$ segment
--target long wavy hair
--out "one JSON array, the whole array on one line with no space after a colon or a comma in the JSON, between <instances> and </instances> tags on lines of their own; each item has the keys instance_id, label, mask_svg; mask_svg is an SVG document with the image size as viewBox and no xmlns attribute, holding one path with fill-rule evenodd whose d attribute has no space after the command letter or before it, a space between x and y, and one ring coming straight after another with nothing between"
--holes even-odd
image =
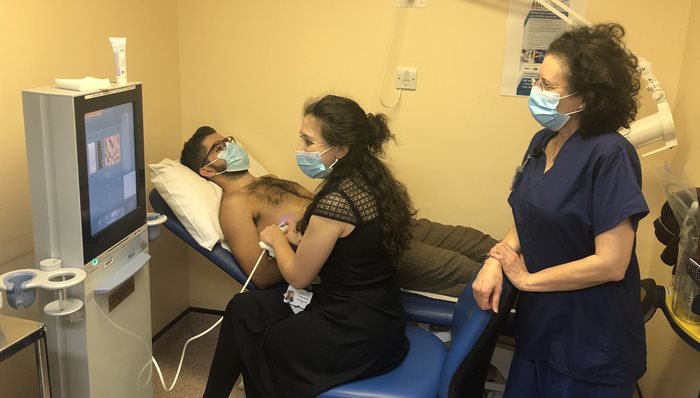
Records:
<instances>
[{"instance_id":1,"label":"long wavy hair","mask_svg":"<svg viewBox=\"0 0 700 398\"><path fill-rule=\"evenodd\" d=\"M390 131L384 114L368 114L352 99L331 95L327 95L320 99L310 99L304 104L303 116L313 116L319 124L322 137L329 146L347 146L349 150L346 155L335 164L331 173L319 187L313 203L307 207L305 214L298 226L299 231L304 231L308 224L315 201L326 193L334 189L345 179L361 177L377 202L383 237L383 243L394 263L408 246L411 236L409 227L416 212L405 186L395 178L392 172L381 159L385 154L384 145L391 140L396 141L394 136Z\"/></svg>"},{"instance_id":2,"label":"long wavy hair","mask_svg":"<svg viewBox=\"0 0 700 398\"><path fill-rule=\"evenodd\" d=\"M579 131L582 135L587 136L613 132L622 127L628 128L630 122L634 121L639 106L638 95L640 88L640 74L637 57L628 50L623 41L625 30L620 24L610 23L591 26L579 26L567 31L550 44L547 54L557 56L568 66L570 92L578 92L583 99L584 109L580 114L581 122Z\"/></svg>"}]
</instances>

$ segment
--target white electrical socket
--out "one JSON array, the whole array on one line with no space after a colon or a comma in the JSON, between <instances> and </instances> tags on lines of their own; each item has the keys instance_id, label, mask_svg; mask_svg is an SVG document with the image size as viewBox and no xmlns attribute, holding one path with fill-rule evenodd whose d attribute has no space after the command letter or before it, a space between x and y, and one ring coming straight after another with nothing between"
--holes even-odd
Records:
<instances>
[{"instance_id":1,"label":"white electrical socket","mask_svg":"<svg viewBox=\"0 0 700 398\"><path fill-rule=\"evenodd\" d=\"M396 75L396 83L395 87L398 89L409 90L416 90L417 80L417 69L409 67L398 67Z\"/></svg>"},{"instance_id":2,"label":"white electrical socket","mask_svg":"<svg viewBox=\"0 0 700 398\"><path fill-rule=\"evenodd\" d=\"M396 0L396 7L399 8L426 8L427 6L427 0Z\"/></svg>"}]
</instances>

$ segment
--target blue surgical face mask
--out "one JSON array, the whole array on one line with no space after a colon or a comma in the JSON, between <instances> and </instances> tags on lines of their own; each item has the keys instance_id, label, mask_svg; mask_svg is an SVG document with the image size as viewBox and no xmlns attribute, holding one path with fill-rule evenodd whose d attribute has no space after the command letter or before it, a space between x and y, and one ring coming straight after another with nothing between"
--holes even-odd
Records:
<instances>
[{"instance_id":1,"label":"blue surgical face mask","mask_svg":"<svg viewBox=\"0 0 700 398\"><path fill-rule=\"evenodd\" d=\"M234 172L246 170L249 168L249 157L246 151L238 144L234 142L225 142L226 147L217 154L217 159L205 165L208 166L220 159L225 160L227 165L226 169L219 172L216 175L226 172Z\"/></svg>"},{"instance_id":2,"label":"blue surgical face mask","mask_svg":"<svg viewBox=\"0 0 700 398\"><path fill-rule=\"evenodd\" d=\"M297 163L303 173L312 178L326 178L332 171L332 167L337 163L338 159L337 158L327 169L320 157L333 147L333 145L322 152L314 152L296 151L296 157Z\"/></svg>"},{"instance_id":3,"label":"blue surgical face mask","mask_svg":"<svg viewBox=\"0 0 700 398\"><path fill-rule=\"evenodd\" d=\"M560 100L576 94L572 93L565 96L561 96L557 93L543 89L533 84L528 101L528 105L531 113L535 119L543 126L551 130L556 131L560 130L569 120L571 114L577 113L582 111L582 109L564 114L559 113L556 109Z\"/></svg>"}]
</instances>

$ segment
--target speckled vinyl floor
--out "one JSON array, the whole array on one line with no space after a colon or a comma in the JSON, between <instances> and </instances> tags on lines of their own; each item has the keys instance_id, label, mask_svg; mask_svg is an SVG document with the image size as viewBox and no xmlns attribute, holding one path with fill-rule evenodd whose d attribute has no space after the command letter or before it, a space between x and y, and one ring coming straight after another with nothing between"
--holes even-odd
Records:
<instances>
[{"instance_id":1,"label":"speckled vinyl floor","mask_svg":"<svg viewBox=\"0 0 700 398\"><path fill-rule=\"evenodd\" d=\"M185 398L202 397L218 335L219 328L217 327L208 334L192 342L188 345L181 371L176 385L172 391L166 392L162 386L155 368L153 374L154 384L154 398ZM218 320L220 316L194 312L190 312L181 319L153 344L154 355L161 368L165 382L168 387L172 384L184 344L189 338L202 332L207 329ZM245 398L243 391L236 386L229 398Z\"/></svg>"}]
</instances>

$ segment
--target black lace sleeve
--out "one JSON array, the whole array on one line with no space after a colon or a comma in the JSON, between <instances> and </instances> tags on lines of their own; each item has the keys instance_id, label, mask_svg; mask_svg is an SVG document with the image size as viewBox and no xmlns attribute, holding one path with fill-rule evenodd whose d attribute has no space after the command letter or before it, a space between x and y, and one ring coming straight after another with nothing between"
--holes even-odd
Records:
<instances>
[{"instance_id":1,"label":"black lace sleeve","mask_svg":"<svg viewBox=\"0 0 700 398\"><path fill-rule=\"evenodd\" d=\"M341 191L333 191L320 198L312 211L312 214L323 217L351 224L356 226L358 223L358 219L348 197Z\"/></svg>"},{"instance_id":2,"label":"black lace sleeve","mask_svg":"<svg viewBox=\"0 0 700 398\"><path fill-rule=\"evenodd\" d=\"M337 188L321 197L312 211L312 214L351 224L357 226L358 224L370 221L378 217L379 213L376 201L370 192L367 184L363 179L357 178L350 178L341 181Z\"/></svg>"}]
</instances>

